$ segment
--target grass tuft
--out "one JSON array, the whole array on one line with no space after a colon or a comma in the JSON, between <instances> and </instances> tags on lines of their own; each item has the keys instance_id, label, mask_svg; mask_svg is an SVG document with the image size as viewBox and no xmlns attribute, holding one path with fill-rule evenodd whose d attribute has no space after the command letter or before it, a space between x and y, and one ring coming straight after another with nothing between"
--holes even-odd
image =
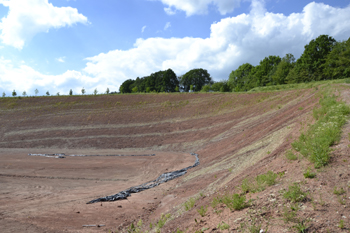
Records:
<instances>
[{"instance_id":1,"label":"grass tuft","mask_svg":"<svg viewBox=\"0 0 350 233\"><path fill-rule=\"evenodd\" d=\"M303 192L300 187L300 184L296 183L293 183L295 184L289 186L288 191L286 191L283 195L283 197L290 201L295 203L297 202L301 202L305 200L307 196L307 193Z\"/></svg>"}]
</instances>

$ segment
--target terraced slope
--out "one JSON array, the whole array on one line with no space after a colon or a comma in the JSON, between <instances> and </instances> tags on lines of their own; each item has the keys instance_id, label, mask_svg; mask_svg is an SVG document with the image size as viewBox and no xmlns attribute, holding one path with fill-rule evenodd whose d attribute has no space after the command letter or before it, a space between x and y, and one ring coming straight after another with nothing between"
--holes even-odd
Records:
<instances>
[{"instance_id":1,"label":"terraced slope","mask_svg":"<svg viewBox=\"0 0 350 233\"><path fill-rule=\"evenodd\" d=\"M104 225L101 229L105 230L128 226L133 221L140 218L147 223L159 218L161 214L177 208L191 196L200 192L211 193L236 179L241 179L243 175L255 171L250 169L263 166L289 147L291 141L299 135L300 122L312 121L310 112L318 102L317 89L305 89L278 92L241 94L203 93L115 95L8 98L0 98L0 185L1 194L0 205L0 222L6 225L10 232L14 229L18 230L33 227L35 232L46 231L91 232L81 226L88 223L100 223ZM152 190L137 194L125 201L87 206L83 204L94 198L116 193L124 189L156 178L158 174L192 165L195 159L187 156L189 152L199 153L201 165L191 170L183 177L169 182ZM113 158L72 158L68 160L51 160L29 157L28 153L55 153L100 154L123 153L156 154L155 158L125 158L117 161ZM44 190L34 188L41 185L51 188ZM56 185L50 184L49 176ZM15 220L17 228L12 225ZM14 201L17 205L9 205Z\"/></svg>"}]
</instances>

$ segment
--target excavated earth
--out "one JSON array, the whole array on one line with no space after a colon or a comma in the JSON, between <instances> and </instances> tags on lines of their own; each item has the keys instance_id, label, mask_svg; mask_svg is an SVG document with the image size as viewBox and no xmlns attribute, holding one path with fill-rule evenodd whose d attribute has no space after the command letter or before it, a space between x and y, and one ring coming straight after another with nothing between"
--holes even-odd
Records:
<instances>
[{"instance_id":1,"label":"excavated earth","mask_svg":"<svg viewBox=\"0 0 350 233\"><path fill-rule=\"evenodd\" d=\"M221 231L215 227L222 221L231 223L229 231L236 232L248 214L249 209L231 212L222 207L222 214L216 214L210 206L207 216L201 218L197 211L199 206L209 205L213 197L226 192L234 192L244 177L252 177L270 170L286 173L285 177L281 183L251 197L260 200L256 205L264 208L268 216L274 219L269 227L269 232L288 232L291 228L286 227L277 211L278 207L263 199L294 182L304 179L302 174L309 163L306 159L290 162L284 158L285 152L307 124L313 124L312 109L317 105L320 96L318 88L274 92L237 94L233 93L192 93L79 96L0 98L0 220L1 232L109 232L122 231L142 219L146 231L150 223L155 223L163 214L170 213L173 218L162 228L162 232L172 232L178 229L194 232L204 228L209 232ZM350 217L348 209L334 201L330 193L335 185L346 182L350 175L348 157L349 141L346 133L350 132L350 127L346 124L342 139L335 149L332 166L319 175L318 179L310 181L310 188L322 193L327 205L319 206L320 212L312 215L310 204L305 209L305 216L314 220L309 227L318 233L329 228L333 233L341 230L335 226L344 215L347 222ZM127 200L89 204L85 204L92 199L114 194L131 187L153 180L163 173L177 170L193 165L195 158L189 154L193 152L199 154L200 165L189 170L186 175L151 189L131 195ZM106 156L92 157L68 157L60 159L27 155L30 153L55 153L97 155L133 155L156 154L150 157L136 156L110 157ZM349 88L344 85L334 86L340 99L350 102ZM184 211L183 203L201 193L200 197L192 211Z\"/></svg>"}]
</instances>

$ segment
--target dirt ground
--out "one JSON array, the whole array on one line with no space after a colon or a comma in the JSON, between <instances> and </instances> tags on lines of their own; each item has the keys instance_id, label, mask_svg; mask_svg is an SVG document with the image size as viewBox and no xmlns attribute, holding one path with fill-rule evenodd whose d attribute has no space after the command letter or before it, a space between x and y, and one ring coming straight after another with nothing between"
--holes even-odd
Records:
<instances>
[{"instance_id":1,"label":"dirt ground","mask_svg":"<svg viewBox=\"0 0 350 233\"><path fill-rule=\"evenodd\" d=\"M269 208L268 215L278 217L275 211L282 206L267 205L264 198L288 186L291 182L304 179L302 173L308 165L308 161L300 160L292 163L285 160L284 153L290 147L290 143L299 136L301 128L312 121L312 110L318 102L318 89L308 89L265 93L229 94L208 93L204 94L166 94L79 96L8 98L0 99L0 218L1 232L96 232L121 231L141 219L146 226L157 221L163 213L170 213L173 217L161 231L172 232L178 229L194 232L204 227L211 231L220 231L215 227L223 220L231 222L231 231L235 231L248 213L249 209L232 212L225 210L219 216L209 208L208 214L202 218L195 209L185 212L182 205L188 198L202 194L196 206L208 205L214 196L224 192L232 192L243 178L271 170L278 172L286 171L286 178L277 186L258 194L262 202L257 202L257 206ZM192 165L196 159L191 152L199 154L200 166L189 170L186 175L149 190L134 194L126 200L91 204L85 204L92 199L117 193L128 188L154 179L164 172L173 171ZM339 181L329 177L339 177L343 183L348 179L348 162L334 162L332 166L339 166L319 175L318 179L310 181L310 189L319 192L320 185L327 183L326 194ZM97 155L117 154L130 155L157 154L151 157L67 157L63 159L29 156L28 153L55 153ZM345 134L334 152L334 161L343 161L348 152L348 138ZM288 232L289 227L276 219L269 232ZM316 219L312 229L318 232L327 221L320 220L327 212L309 217ZM349 98L349 90L339 86L343 99ZM339 207L330 204L328 209L322 206L325 211L338 211ZM347 208L342 207L341 215L350 217ZM339 219L334 217L328 224L336 224ZM332 195L324 196L325 201L331 202ZM99 227L83 227L83 225L102 225ZM348 124L343 133L350 132Z\"/></svg>"}]
</instances>

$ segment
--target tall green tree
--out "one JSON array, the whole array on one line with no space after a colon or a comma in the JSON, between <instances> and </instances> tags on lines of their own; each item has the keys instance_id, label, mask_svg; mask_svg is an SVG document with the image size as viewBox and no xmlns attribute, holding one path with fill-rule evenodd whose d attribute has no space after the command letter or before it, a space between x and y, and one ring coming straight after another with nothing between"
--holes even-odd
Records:
<instances>
[{"instance_id":1,"label":"tall green tree","mask_svg":"<svg viewBox=\"0 0 350 233\"><path fill-rule=\"evenodd\" d=\"M241 91L247 91L252 86L255 81L253 75L252 77L252 72L254 68L254 66L249 63L246 63L240 66L235 70L230 73L228 83L232 90L236 92Z\"/></svg>"},{"instance_id":2,"label":"tall green tree","mask_svg":"<svg viewBox=\"0 0 350 233\"><path fill-rule=\"evenodd\" d=\"M132 91L133 86L132 88L132 86L135 82L135 80L129 79L125 81L124 81L120 87L119 90L120 93L131 93Z\"/></svg>"},{"instance_id":3,"label":"tall green tree","mask_svg":"<svg viewBox=\"0 0 350 233\"><path fill-rule=\"evenodd\" d=\"M325 78L323 73L324 65L325 61L326 63L327 56L333 49L336 44L336 40L328 35L321 35L315 39L311 40L309 44L305 45L305 49L301 57L297 60L296 67L297 70L302 82L317 81Z\"/></svg>"},{"instance_id":4,"label":"tall green tree","mask_svg":"<svg viewBox=\"0 0 350 233\"><path fill-rule=\"evenodd\" d=\"M278 65L281 61L281 58L278 56L268 56L270 57L265 57L264 59L260 61L259 65L255 67L254 71L254 75L257 81L257 86L261 86L272 85L273 83L272 77L274 72L275 72Z\"/></svg>"},{"instance_id":5,"label":"tall green tree","mask_svg":"<svg viewBox=\"0 0 350 233\"><path fill-rule=\"evenodd\" d=\"M293 55L291 54L286 54L285 57L283 57L281 61L277 66L275 71L272 76L273 84L278 85L282 84L286 84L287 80L286 79L290 71L294 68L295 64L295 59Z\"/></svg>"},{"instance_id":6,"label":"tall green tree","mask_svg":"<svg viewBox=\"0 0 350 233\"><path fill-rule=\"evenodd\" d=\"M327 56L326 62L323 64L324 74L327 80L328 79L333 79L346 78L350 77L350 36L347 41L337 42L333 49Z\"/></svg>"},{"instance_id":7,"label":"tall green tree","mask_svg":"<svg viewBox=\"0 0 350 233\"><path fill-rule=\"evenodd\" d=\"M180 79L180 85L182 90L186 92L188 92L190 90L190 86L193 85L194 92L195 91L200 91L204 85L211 84L213 83L212 79L210 75L207 70L203 69L194 69L189 71L178 79Z\"/></svg>"}]
</instances>

